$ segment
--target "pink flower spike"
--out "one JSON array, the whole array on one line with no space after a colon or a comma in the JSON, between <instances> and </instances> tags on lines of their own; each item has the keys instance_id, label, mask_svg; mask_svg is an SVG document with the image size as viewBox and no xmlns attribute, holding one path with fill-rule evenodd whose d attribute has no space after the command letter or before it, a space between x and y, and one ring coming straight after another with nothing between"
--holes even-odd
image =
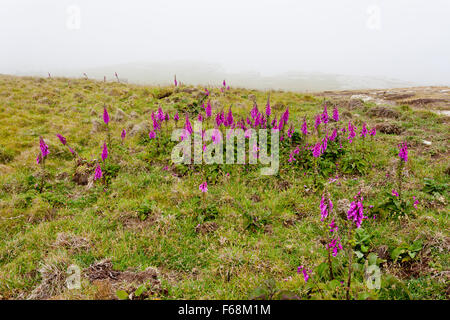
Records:
<instances>
[{"instance_id":1,"label":"pink flower spike","mask_svg":"<svg viewBox=\"0 0 450 320\"><path fill-rule=\"evenodd\" d=\"M108 124L110 120L108 112L106 108L107 107L104 107L103 118L105 124Z\"/></svg>"},{"instance_id":2,"label":"pink flower spike","mask_svg":"<svg viewBox=\"0 0 450 320\"><path fill-rule=\"evenodd\" d=\"M94 180L101 179L102 177L102 171L100 165L97 165L96 169L95 170Z\"/></svg>"},{"instance_id":3,"label":"pink flower spike","mask_svg":"<svg viewBox=\"0 0 450 320\"><path fill-rule=\"evenodd\" d=\"M202 183L199 185L199 190L205 193L208 191L207 183L206 181Z\"/></svg>"},{"instance_id":4,"label":"pink flower spike","mask_svg":"<svg viewBox=\"0 0 450 320\"><path fill-rule=\"evenodd\" d=\"M49 153L49 150L48 145L47 145L42 137L40 137L40 146L41 154L42 158L46 158Z\"/></svg>"},{"instance_id":5,"label":"pink flower spike","mask_svg":"<svg viewBox=\"0 0 450 320\"><path fill-rule=\"evenodd\" d=\"M57 134L58 139L60 140L63 145L66 145L66 138L61 135L62 134Z\"/></svg>"},{"instance_id":6,"label":"pink flower spike","mask_svg":"<svg viewBox=\"0 0 450 320\"><path fill-rule=\"evenodd\" d=\"M104 143L102 152L101 156L103 162L104 161L107 159L108 155L108 151L106 143Z\"/></svg>"},{"instance_id":7,"label":"pink flower spike","mask_svg":"<svg viewBox=\"0 0 450 320\"><path fill-rule=\"evenodd\" d=\"M400 159L404 161L406 163L408 159L408 151L407 144L408 143L404 142L400 144L399 143L398 149L399 147L399 155Z\"/></svg>"}]
</instances>

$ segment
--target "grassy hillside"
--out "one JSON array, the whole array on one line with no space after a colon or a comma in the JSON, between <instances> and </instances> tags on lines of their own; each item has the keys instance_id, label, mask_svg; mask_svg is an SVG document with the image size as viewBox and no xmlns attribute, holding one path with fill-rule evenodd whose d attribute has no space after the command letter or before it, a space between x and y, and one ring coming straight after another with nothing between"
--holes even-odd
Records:
<instances>
[{"instance_id":1,"label":"grassy hillside","mask_svg":"<svg viewBox=\"0 0 450 320\"><path fill-rule=\"evenodd\" d=\"M213 118L205 121L204 127L212 127L216 114L231 105L234 119L247 118L255 100L262 114L266 108L267 92L234 88L221 92L220 87L210 88L208 98L201 87L151 87L76 79L51 79L1 76L0 85L0 298L65 299L114 299L127 294L140 299L239 299L256 298L345 299L351 258L350 299L449 299L449 218L449 118L407 105L383 107L370 102L339 100L287 92L270 92L271 112L278 117L289 107L289 118L280 147L280 171L274 176L260 176L261 165L174 165L169 157L176 142L169 141L176 111L181 115L177 127L183 127L187 113L192 123L203 110L201 104L211 100ZM346 218L350 203L362 197L365 217L360 228ZM151 115L160 106L172 119L163 123L156 139L149 139L149 131L153 129ZM368 289L364 270L375 264L381 272L381 289ZM68 289L65 283L70 264L81 268L81 289ZM336 128L338 134L320 157L313 157L311 148ZM314 128L315 116L323 112L325 102L330 116L329 123L319 125L319 136ZM44 168L35 161L40 152L39 137L43 138L49 149ZM321 197L335 204L328 216L321 221ZM335 257L327 250L331 237L336 237L342 246ZM408 147L408 162L400 160L398 145L406 140ZM377 128L376 136L359 137L364 122L369 130ZM348 121L357 129L352 144L348 140ZM102 167L103 178L93 181L96 164ZM57 139L57 134L63 135L78 157ZM101 156L103 144L108 143L108 158L103 163ZM341 115L338 123L331 119L335 105ZM107 127L103 122L104 105L111 119ZM306 116L309 134L302 134L301 127ZM329 231L332 218L339 228L334 234ZM199 184L208 182L208 192L200 192ZM286 134L291 124L295 130L291 139ZM120 139L123 128L127 131L125 140Z\"/></svg>"}]
</instances>

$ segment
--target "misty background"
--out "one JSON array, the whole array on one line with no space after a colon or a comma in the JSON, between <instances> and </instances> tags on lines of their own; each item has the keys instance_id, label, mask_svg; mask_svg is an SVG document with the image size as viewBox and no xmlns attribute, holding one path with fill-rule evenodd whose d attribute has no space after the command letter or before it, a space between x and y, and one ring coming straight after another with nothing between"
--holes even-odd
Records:
<instances>
[{"instance_id":1,"label":"misty background","mask_svg":"<svg viewBox=\"0 0 450 320\"><path fill-rule=\"evenodd\" d=\"M261 89L314 90L325 90L398 87L424 85L450 85L450 1L446 0L307 0L229 0L225 1L205 0L153 0L149 1L79 0L0 0L0 73L18 75L59 76L82 77L84 72L91 78L114 80L114 71L123 80L136 83L159 84L173 83L174 73L179 81L190 84L219 85L224 78L232 85Z\"/></svg>"}]
</instances>

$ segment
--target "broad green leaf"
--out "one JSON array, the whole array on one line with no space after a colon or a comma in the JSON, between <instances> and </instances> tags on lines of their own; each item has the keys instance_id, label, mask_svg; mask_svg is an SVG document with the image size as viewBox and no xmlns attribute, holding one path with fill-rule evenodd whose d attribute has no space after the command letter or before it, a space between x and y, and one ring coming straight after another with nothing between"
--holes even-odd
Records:
<instances>
[{"instance_id":1,"label":"broad green leaf","mask_svg":"<svg viewBox=\"0 0 450 320\"><path fill-rule=\"evenodd\" d=\"M119 300L128 300L129 298L129 296L127 292L123 290L118 290L117 289L116 294Z\"/></svg>"},{"instance_id":2,"label":"broad green leaf","mask_svg":"<svg viewBox=\"0 0 450 320\"><path fill-rule=\"evenodd\" d=\"M140 285L142 286L139 286L136 290L134 294L137 298L138 297L143 293L146 288L145 285Z\"/></svg>"},{"instance_id":3,"label":"broad green leaf","mask_svg":"<svg viewBox=\"0 0 450 320\"><path fill-rule=\"evenodd\" d=\"M409 248L410 251L414 251L416 252L421 250L423 245L422 240L419 239L419 240L414 241L412 245Z\"/></svg>"},{"instance_id":4,"label":"broad green leaf","mask_svg":"<svg viewBox=\"0 0 450 320\"><path fill-rule=\"evenodd\" d=\"M368 264L371 265L377 265L377 258L378 260L377 254L372 252L368 256Z\"/></svg>"},{"instance_id":5,"label":"broad green leaf","mask_svg":"<svg viewBox=\"0 0 450 320\"><path fill-rule=\"evenodd\" d=\"M405 249L403 248L399 247L397 248L396 248L392 251L391 256L391 257L394 262L396 262L398 258L399 258L401 254L405 253Z\"/></svg>"}]
</instances>

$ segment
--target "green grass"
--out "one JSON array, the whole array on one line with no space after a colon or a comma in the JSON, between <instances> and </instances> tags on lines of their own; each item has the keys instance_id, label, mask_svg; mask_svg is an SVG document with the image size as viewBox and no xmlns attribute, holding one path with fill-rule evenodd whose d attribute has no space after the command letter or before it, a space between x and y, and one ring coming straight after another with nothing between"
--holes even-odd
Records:
<instances>
[{"instance_id":1,"label":"green grass","mask_svg":"<svg viewBox=\"0 0 450 320\"><path fill-rule=\"evenodd\" d=\"M175 167L170 163L170 151L174 143L167 141L157 149L155 141L148 141L147 133L127 137L122 145L119 135L124 127L129 133L133 124L151 123L150 113L160 106L171 115L200 109L201 101L192 94L174 88L150 87L76 79L50 79L1 76L0 81L0 240L0 298L27 298L42 281L40 266L60 261L64 266L75 264L84 269L105 258L111 259L115 270L156 268L166 293L157 295L160 299L247 299L259 292L275 291L270 297L279 298L282 292L289 292L301 298L344 298L343 288L337 287L314 269L325 261L322 242L328 231L320 219L319 204L323 188L329 191L335 205L342 199L350 199L361 189L366 206L380 204L395 186L395 169L397 162L397 144L405 140L409 143L409 158L403 194L405 198L417 197L421 204L405 218L395 219L385 210L378 218L364 221L364 228L370 235L367 251L359 262L362 267L369 253L386 246L389 252L399 246L421 239L425 245L419 256L411 262L395 264L388 260L381 264L382 287L379 291L365 288L362 272L355 271L352 298L413 299L448 299L449 243L449 194L442 186L449 183L449 125L441 116L407 107L394 107L402 116L395 121L404 129L402 135L387 135L380 133L363 144L358 137L350 147L346 142L342 156L337 156L340 165L365 159L367 163L362 172L336 170L334 161L322 159L320 165L322 174L317 189L313 185L313 171L306 157L304 166L288 164L290 148L283 145L280 151L280 173L275 176L260 176L258 166ZM69 145L87 160L99 159L106 132L102 122L103 104L109 109L111 140L108 162L115 174L107 186L97 182L91 187L76 184L72 179L76 166L71 155L56 137L57 132L66 137ZM270 102L278 116L289 105L290 121L298 132L305 116L311 131L315 114L322 111L324 98L289 92L273 91ZM261 111L266 104L267 92L235 88L223 93L211 87L212 99L226 109L231 103L235 114L246 116L253 105L248 95L254 95ZM46 164L48 177L42 194L35 188L40 179L40 169L35 160L39 150L39 136L43 136L51 151ZM84 278L81 290L62 289L57 298L98 298L98 285ZM352 123L360 129L363 122L367 122L369 129L386 119L369 118L364 111L373 106L369 104L349 111L352 115ZM57 244L57 236L61 233L88 240L89 245L78 250ZM296 271L301 264L313 270L312 278L320 284L320 291L310 287ZM338 277L345 278L347 259L343 251L334 259ZM196 225L214 221L218 227L216 231L204 234L196 232ZM208 191L205 201L197 187L208 176ZM121 122L114 120L117 107L129 116ZM433 180L432 191L424 192L425 177ZM98 132L91 132L95 120L100 123ZM421 139L434 141L431 146L422 145ZM338 173L340 182L328 183ZM339 106L341 113L348 109L344 106ZM201 209L207 205L210 215ZM133 110L138 118L129 117Z\"/></svg>"}]
</instances>

